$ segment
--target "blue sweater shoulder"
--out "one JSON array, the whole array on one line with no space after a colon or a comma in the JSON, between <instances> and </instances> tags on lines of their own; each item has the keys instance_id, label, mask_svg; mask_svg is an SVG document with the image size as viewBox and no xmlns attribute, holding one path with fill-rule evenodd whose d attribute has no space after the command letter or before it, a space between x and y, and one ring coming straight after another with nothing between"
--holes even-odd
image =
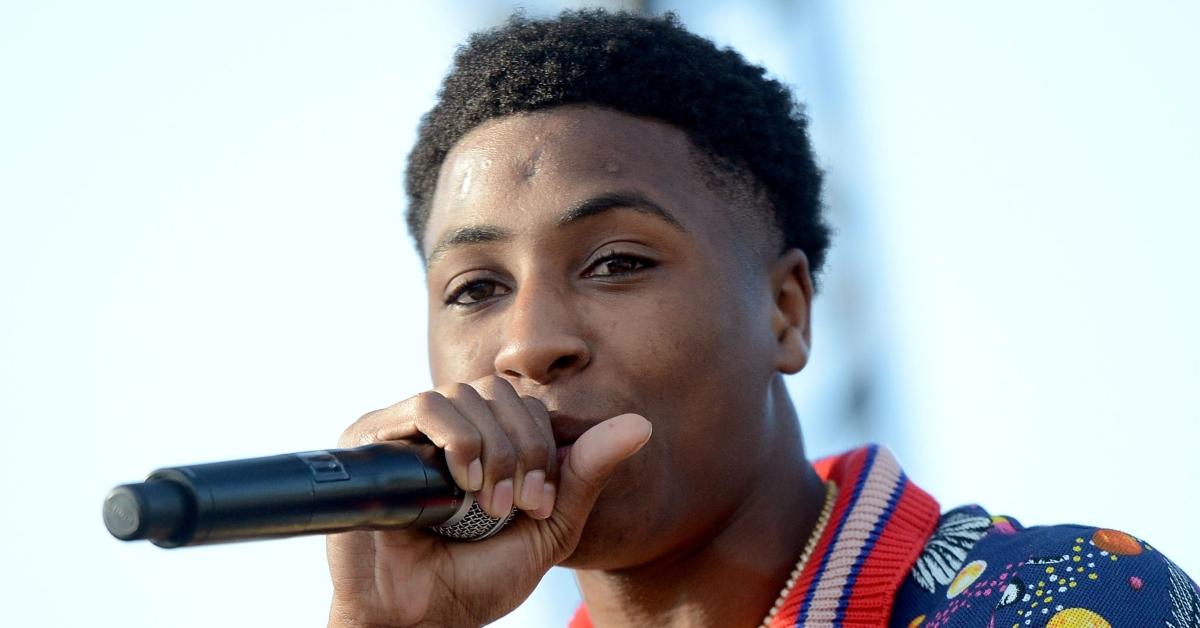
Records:
<instances>
[{"instance_id":1,"label":"blue sweater shoulder","mask_svg":"<svg viewBox=\"0 0 1200 628\"><path fill-rule=\"evenodd\" d=\"M1108 628L1124 626L1182 628L1200 628L1200 594L1195 583L1175 565L1147 542L1117 530L1076 525L1039 526L1026 528L1013 518L990 515L979 506L966 506L943 514L937 529L898 592L891 621L892 627L909 628L973 627L996 628Z\"/></svg>"}]
</instances>

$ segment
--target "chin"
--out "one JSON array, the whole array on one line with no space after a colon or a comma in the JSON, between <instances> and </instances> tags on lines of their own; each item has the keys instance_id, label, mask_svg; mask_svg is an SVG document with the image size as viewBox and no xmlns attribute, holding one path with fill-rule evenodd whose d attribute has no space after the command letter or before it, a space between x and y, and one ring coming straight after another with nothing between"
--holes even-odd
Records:
<instances>
[{"instance_id":1,"label":"chin","mask_svg":"<svg viewBox=\"0 0 1200 628\"><path fill-rule=\"evenodd\" d=\"M629 555L637 553L635 548L621 538L607 538L589 533L590 525L585 531L573 553L564 560L560 562L559 566L573 569L611 571L630 567L645 562Z\"/></svg>"},{"instance_id":2,"label":"chin","mask_svg":"<svg viewBox=\"0 0 1200 628\"><path fill-rule=\"evenodd\" d=\"M646 509L648 496L643 490L638 492L640 499L630 499L613 490L617 479L613 478L614 482L602 493L585 526L580 539L573 553L558 565L574 569L601 570L616 570L644 563L652 558L653 550L649 545L654 536L650 534L651 512Z\"/></svg>"}]
</instances>

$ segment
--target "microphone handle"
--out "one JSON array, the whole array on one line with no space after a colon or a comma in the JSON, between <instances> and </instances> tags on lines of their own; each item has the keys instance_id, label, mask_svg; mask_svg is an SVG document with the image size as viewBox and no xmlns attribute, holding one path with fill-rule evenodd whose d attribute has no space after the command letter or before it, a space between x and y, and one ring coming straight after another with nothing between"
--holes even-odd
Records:
<instances>
[{"instance_id":1,"label":"microphone handle","mask_svg":"<svg viewBox=\"0 0 1200 628\"><path fill-rule=\"evenodd\" d=\"M511 517L500 522L482 513L472 496L455 486L441 451L431 444L384 442L353 448L300 453L160 469L151 473L145 482L115 487L104 503L104 520L111 534L122 540L146 539L163 548L367 529L402 529L418 527L448 526L438 531L457 538L479 539L498 531Z\"/></svg>"}]
</instances>

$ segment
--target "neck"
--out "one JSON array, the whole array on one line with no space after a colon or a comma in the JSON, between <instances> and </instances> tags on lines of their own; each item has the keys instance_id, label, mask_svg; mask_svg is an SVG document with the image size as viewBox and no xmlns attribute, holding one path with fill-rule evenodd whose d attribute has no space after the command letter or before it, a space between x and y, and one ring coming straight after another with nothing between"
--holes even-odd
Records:
<instances>
[{"instance_id":1,"label":"neck","mask_svg":"<svg viewBox=\"0 0 1200 628\"><path fill-rule=\"evenodd\" d=\"M759 457L758 480L729 519L713 531L710 541L686 552L620 571L577 570L576 574L593 623L598 627L644 625L671 626L759 626L782 589L816 523L823 502L824 486L805 456L797 418L781 376L775 376L769 391L764 455Z\"/></svg>"}]
</instances>

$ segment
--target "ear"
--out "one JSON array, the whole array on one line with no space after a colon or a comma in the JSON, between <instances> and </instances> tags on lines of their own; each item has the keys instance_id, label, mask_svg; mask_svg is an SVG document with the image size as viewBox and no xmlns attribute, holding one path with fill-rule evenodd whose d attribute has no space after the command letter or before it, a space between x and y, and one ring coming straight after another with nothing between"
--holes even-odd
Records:
<instances>
[{"instance_id":1,"label":"ear","mask_svg":"<svg viewBox=\"0 0 1200 628\"><path fill-rule=\"evenodd\" d=\"M776 369L788 375L798 372L807 364L811 347L811 306L814 290L807 257L802 250L793 248L784 252L771 267L770 282L773 300L772 329L776 339Z\"/></svg>"}]
</instances>

